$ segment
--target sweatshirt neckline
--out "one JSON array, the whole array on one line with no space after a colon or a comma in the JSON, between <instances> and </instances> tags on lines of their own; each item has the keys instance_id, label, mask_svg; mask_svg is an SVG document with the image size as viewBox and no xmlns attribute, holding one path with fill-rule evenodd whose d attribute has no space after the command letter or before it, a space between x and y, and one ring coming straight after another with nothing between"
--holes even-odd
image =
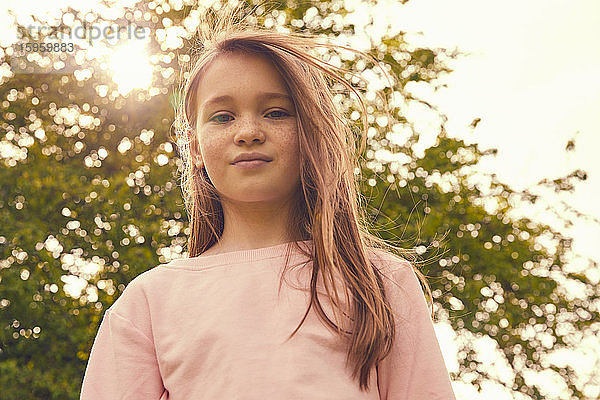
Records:
<instances>
[{"instance_id":1,"label":"sweatshirt neckline","mask_svg":"<svg viewBox=\"0 0 600 400\"><path fill-rule=\"evenodd\" d=\"M258 261L272 258L283 257L286 253L287 246L290 246L290 255L301 254L296 248L293 241L271 246L253 249L231 251L212 255L201 255L194 257L182 258L174 260L166 265L192 267L202 267L200 268L212 267L227 264L234 264ZM312 245L312 240L296 241L301 247L310 252Z\"/></svg>"}]
</instances>

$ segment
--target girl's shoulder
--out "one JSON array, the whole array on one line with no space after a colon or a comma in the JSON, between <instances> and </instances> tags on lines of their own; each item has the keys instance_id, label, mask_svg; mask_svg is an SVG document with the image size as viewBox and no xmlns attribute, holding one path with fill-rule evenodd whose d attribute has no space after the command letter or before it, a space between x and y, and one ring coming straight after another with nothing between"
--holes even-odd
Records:
<instances>
[{"instance_id":1,"label":"girl's shoulder","mask_svg":"<svg viewBox=\"0 0 600 400\"><path fill-rule=\"evenodd\" d=\"M381 274L383 284L388 298L392 307L404 321L411 320L417 310L427 313L426 296L417 273L417 269L413 263L395 254L383 249L372 249L373 257L370 259Z\"/></svg>"},{"instance_id":2,"label":"girl's shoulder","mask_svg":"<svg viewBox=\"0 0 600 400\"><path fill-rule=\"evenodd\" d=\"M367 251L369 259L380 272L385 273L393 273L400 270L409 271L413 271L413 266L411 262L385 249L369 247Z\"/></svg>"},{"instance_id":3,"label":"girl's shoulder","mask_svg":"<svg viewBox=\"0 0 600 400\"><path fill-rule=\"evenodd\" d=\"M370 260L382 276L384 285L392 290L398 288L408 292L410 296L422 297L423 294L417 273L416 268L413 263L387 250L379 248L369 248L369 254Z\"/></svg>"},{"instance_id":4,"label":"girl's shoulder","mask_svg":"<svg viewBox=\"0 0 600 400\"><path fill-rule=\"evenodd\" d=\"M121 292L116 295L116 299L111 307L113 310L121 307L121 303L127 303L139 301L139 299L144 299L146 292L146 288L148 281L152 281L156 272L155 268L151 268L133 278L130 282L125 285Z\"/></svg>"}]
</instances>

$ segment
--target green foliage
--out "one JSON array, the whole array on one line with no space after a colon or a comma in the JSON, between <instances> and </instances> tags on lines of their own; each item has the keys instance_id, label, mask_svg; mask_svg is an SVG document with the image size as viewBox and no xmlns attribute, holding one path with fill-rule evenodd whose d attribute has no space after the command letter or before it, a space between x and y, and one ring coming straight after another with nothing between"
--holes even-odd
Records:
<instances>
[{"instance_id":1,"label":"green foliage","mask_svg":"<svg viewBox=\"0 0 600 400\"><path fill-rule=\"evenodd\" d=\"M176 172L178 163L169 133L173 119L173 77L166 79L161 72L178 68L176 55L188 49L167 49L153 39L151 53L170 56L156 65L158 96L135 90L127 96L99 96L96 87L107 84L110 94L115 88L106 72L92 59L84 66L93 70L90 78L79 80L72 74L17 75L0 84L0 118L3 148L12 147L23 156L3 156L0 160L0 385L3 399L77 399L89 352L103 314L136 275L183 252L186 240L186 217ZM515 382L503 383L538 400L542 394L523 380L523 368L542 369L541 356L551 350L542 345L543 331L551 340L553 349L573 344L575 333L590 328L597 315L591 304L599 296L584 274L569 274L563 271L565 255L570 249L571 239L527 219L513 219L510 215L512 197L534 203L539 197L529 192L518 193L491 177L485 194L483 184L473 183L470 167L495 151L481 152L476 147L446 136L443 123L436 144L419 157L412 150L420 135L396 108L391 111L400 124L414 130L403 145L394 145L388 136L391 127L372 124L377 133L370 139L363 170L365 178L362 191L369 200L377 230L383 238L408 242L404 247L423 248L424 267L429 275L434 297L456 331L489 336L498 343L516 374ZM452 71L440 60L458 55L439 49L408 49L402 33L373 44L371 53L388 65L396 83L382 92L388 98L397 93L407 100L421 101L405 93L404 86L412 80L434 84L433 78ZM271 3L273 13L285 13L287 22L310 15L298 29L331 36L344 32L352 35L356 28L333 17L348 14L341 3L333 2ZM468 344L459 353L461 369L457 380L475 371L474 385L490 377ZM582 283L588 299L568 299L557 290L556 275ZM169 10L147 9L156 25L166 16L179 26L193 6L176 9L173 1ZM586 178L582 170L568 176L539 184L562 190L572 190L574 180ZM374 151L382 149L405 154L409 163L380 162L374 159ZM550 366L566 381L575 398L584 398L571 370ZM379 101L370 103L371 123L387 112ZM536 243L536 239L549 234L558 245L553 252ZM375 68L371 63L359 67L354 60L341 60L343 65L355 72ZM492 199L498 205L493 213L486 212L483 202ZM82 290L69 295L64 291L68 285ZM530 338L525 335L529 326L538 332ZM258 22L274 14L265 9ZM353 111L353 105L347 101L345 112ZM85 16L70 10L78 21Z\"/></svg>"}]
</instances>

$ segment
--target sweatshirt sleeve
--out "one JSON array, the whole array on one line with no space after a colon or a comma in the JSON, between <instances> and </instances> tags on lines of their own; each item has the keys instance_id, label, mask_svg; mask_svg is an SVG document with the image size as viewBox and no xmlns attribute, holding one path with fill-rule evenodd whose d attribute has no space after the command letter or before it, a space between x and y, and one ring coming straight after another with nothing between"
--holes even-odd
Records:
<instances>
[{"instance_id":1,"label":"sweatshirt sleeve","mask_svg":"<svg viewBox=\"0 0 600 400\"><path fill-rule=\"evenodd\" d=\"M153 341L129 320L111 308L106 311L93 344L84 377L80 396L80 400L164 400L168 398L168 392L164 388L158 364Z\"/></svg>"},{"instance_id":2,"label":"sweatshirt sleeve","mask_svg":"<svg viewBox=\"0 0 600 400\"><path fill-rule=\"evenodd\" d=\"M378 387L381 400L402 400L406 399L417 400L423 399L432 400L455 400L448 373L433 327L429 309L418 279L412 267L408 261L400 261L389 275L391 279L383 278L386 295L394 311L395 323L396 330L394 343L391 352L377 366Z\"/></svg>"}]
</instances>

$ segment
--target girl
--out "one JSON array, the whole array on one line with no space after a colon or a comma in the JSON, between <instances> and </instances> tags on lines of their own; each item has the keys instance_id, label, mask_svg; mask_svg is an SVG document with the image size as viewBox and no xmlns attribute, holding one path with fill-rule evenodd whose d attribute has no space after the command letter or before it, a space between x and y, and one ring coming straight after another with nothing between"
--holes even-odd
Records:
<instances>
[{"instance_id":1,"label":"girl","mask_svg":"<svg viewBox=\"0 0 600 400\"><path fill-rule=\"evenodd\" d=\"M315 38L293 34L284 34L233 23L233 14L222 16L201 30L202 50L187 77L177 121L180 151L186 163L183 186L190 219L189 258L172 261L137 276L106 312L93 345L83 383L81 399L177 399L323 399L444 400L455 399L417 275L422 276L409 262L384 250L386 243L368 233L353 170L358 166L351 128L337 109L325 77L333 78L358 95L363 114L363 128L367 129L366 109L360 94L329 65L309 54L312 48L321 44Z\"/></svg>"}]
</instances>

